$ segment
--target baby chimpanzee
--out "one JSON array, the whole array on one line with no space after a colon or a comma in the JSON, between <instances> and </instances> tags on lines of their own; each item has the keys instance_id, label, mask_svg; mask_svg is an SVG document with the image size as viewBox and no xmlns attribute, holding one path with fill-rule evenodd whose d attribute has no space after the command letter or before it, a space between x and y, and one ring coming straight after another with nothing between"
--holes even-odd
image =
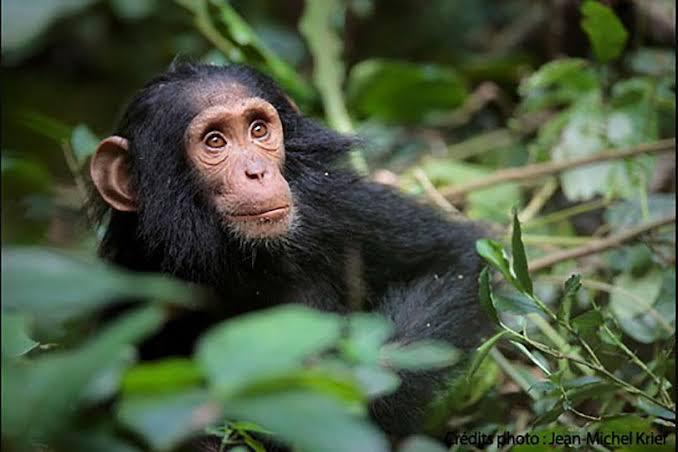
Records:
<instances>
[{"instance_id":1,"label":"baby chimpanzee","mask_svg":"<svg viewBox=\"0 0 678 452\"><path fill-rule=\"evenodd\" d=\"M119 265L138 271L161 271L213 288L229 315L288 302L302 303L324 310L343 312L359 307L382 313L395 323L396 332L392 340L404 343L422 339L440 339L466 350L476 345L487 324L477 301L477 277L481 264L473 243L483 233L472 222L448 222L435 211L403 196L384 186L364 180L341 164L355 139L338 134L303 116L289 98L268 78L242 65L219 66L178 64L146 85L130 103L114 135L101 142L91 162L91 177L97 193L94 201L101 219L109 208L113 209L100 250L103 257ZM404 373L402 386L395 394L376 400L370 408L373 416L386 432L399 436L418 430L423 410L443 380L443 373ZM156 341L156 347L170 345Z\"/></svg>"}]
</instances>

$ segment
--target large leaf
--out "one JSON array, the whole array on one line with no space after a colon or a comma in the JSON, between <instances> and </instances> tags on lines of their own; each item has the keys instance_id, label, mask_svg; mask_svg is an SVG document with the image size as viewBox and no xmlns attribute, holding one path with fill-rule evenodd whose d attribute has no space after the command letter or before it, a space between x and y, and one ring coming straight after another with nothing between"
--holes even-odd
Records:
<instances>
[{"instance_id":1,"label":"large leaf","mask_svg":"<svg viewBox=\"0 0 678 452\"><path fill-rule=\"evenodd\" d=\"M84 124L80 124L73 128L71 139L71 147L79 165L82 165L90 156L94 154L99 143L99 138Z\"/></svg>"},{"instance_id":2,"label":"large leaf","mask_svg":"<svg viewBox=\"0 0 678 452\"><path fill-rule=\"evenodd\" d=\"M287 305L242 316L223 322L202 336L197 346L196 357L211 384L217 387L224 395L237 390L257 379L268 379L285 374L301 366L305 358L314 353L322 351L335 344L339 340L341 320L339 316L328 313L322 313L300 305Z\"/></svg>"},{"instance_id":3,"label":"large leaf","mask_svg":"<svg viewBox=\"0 0 678 452\"><path fill-rule=\"evenodd\" d=\"M628 37L628 33L621 22L616 16L613 10L597 1L588 0L581 5L581 12L583 16L581 26L588 36L595 54L599 61L606 62L612 60L619 56L624 48Z\"/></svg>"},{"instance_id":4,"label":"large leaf","mask_svg":"<svg viewBox=\"0 0 678 452\"><path fill-rule=\"evenodd\" d=\"M614 279L614 286L619 289L610 293L610 308L625 333L640 342L650 343L661 338L669 338L675 331L675 271L669 270L665 273L655 269L640 277L636 277L625 272Z\"/></svg>"},{"instance_id":5,"label":"large leaf","mask_svg":"<svg viewBox=\"0 0 678 452\"><path fill-rule=\"evenodd\" d=\"M403 441L401 447L397 450L400 452L446 452L448 449L441 444L428 437L422 436L412 436L407 438Z\"/></svg>"},{"instance_id":6,"label":"large leaf","mask_svg":"<svg viewBox=\"0 0 678 452\"><path fill-rule=\"evenodd\" d=\"M198 384L202 381L203 377L197 365L191 360L184 358L168 358L163 360L142 363L129 369L124 375L122 383L122 392L128 394L133 394L135 393L144 394L175 391L181 388L190 387Z\"/></svg>"},{"instance_id":7,"label":"large leaf","mask_svg":"<svg viewBox=\"0 0 678 452\"><path fill-rule=\"evenodd\" d=\"M10 313L3 310L1 316L2 353L4 355L16 357L26 353L40 344L31 339L27 333L27 321L24 315L16 313Z\"/></svg>"},{"instance_id":8,"label":"large leaf","mask_svg":"<svg viewBox=\"0 0 678 452\"><path fill-rule=\"evenodd\" d=\"M393 325L384 317L376 314L366 313L353 313L349 319L349 333L347 338L341 343L341 350L347 358L366 364L377 364L379 357L380 349L393 332Z\"/></svg>"},{"instance_id":9,"label":"large leaf","mask_svg":"<svg viewBox=\"0 0 678 452\"><path fill-rule=\"evenodd\" d=\"M220 409L210 403L206 392L201 390L194 390L171 393L148 395L139 395L123 398L117 406L117 416L123 425L140 435L154 450L171 450L193 434L199 432L207 426L219 420Z\"/></svg>"},{"instance_id":10,"label":"large leaf","mask_svg":"<svg viewBox=\"0 0 678 452\"><path fill-rule=\"evenodd\" d=\"M439 341L419 341L407 345L403 345L396 343L391 343L386 345L382 348L381 355L382 362L390 367L410 370L443 368L448 367L457 362L460 357L459 352L449 344Z\"/></svg>"},{"instance_id":11,"label":"large leaf","mask_svg":"<svg viewBox=\"0 0 678 452\"><path fill-rule=\"evenodd\" d=\"M521 109L532 111L564 104L568 105L574 102L585 94L599 88L600 82L586 60L578 59L558 59L545 64L523 81L518 88L519 92L523 98Z\"/></svg>"},{"instance_id":12,"label":"large leaf","mask_svg":"<svg viewBox=\"0 0 678 452\"><path fill-rule=\"evenodd\" d=\"M32 247L11 247L2 250L2 303L3 309L29 313L43 321L62 321L76 316L85 314L115 300L116 297L139 297L165 301L186 302L191 300L191 292L184 284L166 277L135 274L120 271L98 261L92 262L75 258L52 249Z\"/></svg>"},{"instance_id":13,"label":"large leaf","mask_svg":"<svg viewBox=\"0 0 678 452\"><path fill-rule=\"evenodd\" d=\"M425 121L430 114L454 109L462 104L467 94L465 86L458 74L450 67L435 65L421 65L407 62L381 59L364 60L353 67L349 75L347 91L351 107L361 116L379 119L383 121L415 123Z\"/></svg>"},{"instance_id":14,"label":"large leaf","mask_svg":"<svg viewBox=\"0 0 678 452\"><path fill-rule=\"evenodd\" d=\"M49 28L50 24L62 17L72 14L92 4L96 0L27 0L23 1L2 1L2 47L3 53L9 52L13 56L18 56L28 51L31 43L39 36Z\"/></svg>"},{"instance_id":15,"label":"large leaf","mask_svg":"<svg viewBox=\"0 0 678 452\"><path fill-rule=\"evenodd\" d=\"M372 399L395 391L399 386L401 381L397 374L390 370L374 365L361 365L353 368L353 375L360 386L363 392L368 399Z\"/></svg>"},{"instance_id":16,"label":"large leaf","mask_svg":"<svg viewBox=\"0 0 678 452\"><path fill-rule=\"evenodd\" d=\"M351 414L334 399L317 393L300 391L286 391L233 400L226 404L225 410L230 417L255 423L274 432L282 438L298 447L303 451L368 452L377 452L389 450L385 437L379 430L365 421Z\"/></svg>"},{"instance_id":17,"label":"large leaf","mask_svg":"<svg viewBox=\"0 0 678 452\"><path fill-rule=\"evenodd\" d=\"M102 364L116 359L125 348L143 338L161 325L164 319L162 311L156 307L148 307L136 311L121 318L88 343L77 349L71 351L51 354L30 362L3 360L2 371L2 426L3 436L27 439L46 439L60 432L75 415L74 405L87 388L87 384L101 371Z\"/></svg>"},{"instance_id":18,"label":"large leaf","mask_svg":"<svg viewBox=\"0 0 678 452\"><path fill-rule=\"evenodd\" d=\"M604 135L605 113L599 93L595 93L579 100L573 109L557 144L553 149L552 156L554 160L569 160L596 154L607 148L607 141ZM629 180L617 180L614 186L610 187L610 176L614 167L621 163L597 163L579 168L565 171L560 176L562 190L569 200L587 200L597 194L607 194L611 189L628 193L631 186Z\"/></svg>"}]
</instances>

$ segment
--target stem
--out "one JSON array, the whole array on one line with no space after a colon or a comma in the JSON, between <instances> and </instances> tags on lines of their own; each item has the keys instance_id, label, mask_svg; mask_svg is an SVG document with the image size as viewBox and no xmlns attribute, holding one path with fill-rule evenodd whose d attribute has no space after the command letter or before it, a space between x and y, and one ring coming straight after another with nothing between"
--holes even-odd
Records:
<instances>
[{"instance_id":1,"label":"stem","mask_svg":"<svg viewBox=\"0 0 678 452\"><path fill-rule=\"evenodd\" d=\"M543 207L556 191L558 187L558 182L556 178L552 177L547 180L546 182L535 194L524 209L517 215L522 225L534 217Z\"/></svg>"},{"instance_id":2,"label":"stem","mask_svg":"<svg viewBox=\"0 0 678 452\"><path fill-rule=\"evenodd\" d=\"M527 220L525 224L521 226L525 229L532 228L564 220L576 215L600 208L604 207L610 204L610 201L601 198L564 209L539 217L533 220Z\"/></svg>"},{"instance_id":3,"label":"stem","mask_svg":"<svg viewBox=\"0 0 678 452\"><path fill-rule=\"evenodd\" d=\"M591 237L569 236L554 236L534 234L522 234L522 239L524 244L544 244L555 245L572 246L586 244L592 241Z\"/></svg>"},{"instance_id":4,"label":"stem","mask_svg":"<svg viewBox=\"0 0 678 452\"><path fill-rule=\"evenodd\" d=\"M613 374L605 368L596 364L592 364L577 357L564 354L545 345L534 341L527 337L515 331L503 324L500 325L511 335L525 342L542 352L547 354L557 359L566 359L578 363L591 369L605 377L628 393L641 397L670 411L674 411L674 406L655 399L634 386L631 385Z\"/></svg>"},{"instance_id":5,"label":"stem","mask_svg":"<svg viewBox=\"0 0 678 452\"><path fill-rule=\"evenodd\" d=\"M500 351L495 348L491 348L490 354L502 370L526 393L533 399L536 400L537 396L529 390L531 386L514 367L503 355Z\"/></svg>"},{"instance_id":6,"label":"stem","mask_svg":"<svg viewBox=\"0 0 678 452\"><path fill-rule=\"evenodd\" d=\"M533 272L547 268L564 261L596 254L619 246L624 243L632 240L648 232L666 225L674 224L676 219L674 215L659 219L640 226L635 227L623 232L606 237L606 238L592 241L588 244L575 248L550 254L538 259L533 260L529 267L529 271Z\"/></svg>"},{"instance_id":7,"label":"stem","mask_svg":"<svg viewBox=\"0 0 678 452\"><path fill-rule=\"evenodd\" d=\"M675 149L675 138L672 138L651 143L643 144L634 147L622 149L610 149L597 154L575 159L527 165L522 167L510 168L498 171L487 177L470 181L470 182L447 188L442 192L445 197L450 198L458 197L472 191L508 182L524 180L555 174L570 169L603 161L622 159L642 154L669 151Z\"/></svg>"},{"instance_id":8,"label":"stem","mask_svg":"<svg viewBox=\"0 0 678 452\"><path fill-rule=\"evenodd\" d=\"M437 191L435 187L426 174L421 168L416 168L413 173L413 174L428 196L434 203L444 211L448 213L459 213L459 210L455 207Z\"/></svg>"},{"instance_id":9,"label":"stem","mask_svg":"<svg viewBox=\"0 0 678 452\"><path fill-rule=\"evenodd\" d=\"M326 117L330 126L341 133L354 133L354 128L343 98L342 85L344 78L344 66L341 60L341 53L343 49L343 44L339 37L333 32L331 21L331 14L342 6L340 2L333 0L306 0L304 11L299 23L299 29L306 41L312 54L314 63L313 76L314 82L320 93ZM350 157L353 165L360 173L368 173L368 167L363 155L358 151L352 151Z\"/></svg>"}]
</instances>

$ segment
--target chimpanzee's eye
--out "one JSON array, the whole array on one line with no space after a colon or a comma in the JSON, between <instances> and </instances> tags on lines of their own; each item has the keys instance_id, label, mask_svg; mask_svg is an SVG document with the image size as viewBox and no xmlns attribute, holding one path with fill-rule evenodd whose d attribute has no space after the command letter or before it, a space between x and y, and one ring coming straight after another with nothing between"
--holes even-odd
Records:
<instances>
[{"instance_id":1,"label":"chimpanzee's eye","mask_svg":"<svg viewBox=\"0 0 678 452\"><path fill-rule=\"evenodd\" d=\"M226 146L227 142L225 138L221 133L217 132L211 132L205 137L204 142L209 148L216 149L220 149Z\"/></svg>"},{"instance_id":2,"label":"chimpanzee's eye","mask_svg":"<svg viewBox=\"0 0 678 452\"><path fill-rule=\"evenodd\" d=\"M255 139L261 139L265 138L269 135L269 131L267 125L263 121L260 120L253 122L250 128L250 132L251 136Z\"/></svg>"}]
</instances>

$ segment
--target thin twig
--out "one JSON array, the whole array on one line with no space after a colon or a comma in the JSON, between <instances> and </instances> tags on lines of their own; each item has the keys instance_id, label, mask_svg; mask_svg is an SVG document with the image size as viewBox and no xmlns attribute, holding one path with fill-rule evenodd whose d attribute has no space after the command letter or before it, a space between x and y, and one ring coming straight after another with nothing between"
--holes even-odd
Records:
<instances>
[{"instance_id":1,"label":"thin twig","mask_svg":"<svg viewBox=\"0 0 678 452\"><path fill-rule=\"evenodd\" d=\"M529 266L529 271L533 272L548 268L560 262L599 253L618 246L624 243L632 240L650 231L669 224L674 224L676 220L675 213L674 215L656 220L627 230L617 234L611 235L603 239L595 240L588 244L578 247L550 254L532 261Z\"/></svg>"},{"instance_id":2,"label":"thin twig","mask_svg":"<svg viewBox=\"0 0 678 452\"><path fill-rule=\"evenodd\" d=\"M524 209L517 215L522 224L532 219L537 214L556 191L558 188L558 182L556 178L549 178L543 186L537 191Z\"/></svg>"},{"instance_id":3,"label":"thin twig","mask_svg":"<svg viewBox=\"0 0 678 452\"><path fill-rule=\"evenodd\" d=\"M527 165L522 167L504 169L496 172L490 176L447 188L441 192L447 199L458 197L471 191L492 186L503 183L515 181L531 179L558 173L569 169L609 160L618 160L643 154L669 151L675 149L675 138L672 138L651 143L643 144L631 148L619 149L610 149L597 154L575 159Z\"/></svg>"},{"instance_id":4,"label":"thin twig","mask_svg":"<svg viewBox=\"0 0 678 452\"><path fill-rule=\"evenodd\" d=\"M602 375L619 387L623 389L628 393L641 397L670 411L674 411L675 407L671 404L667 404L662 401L655 399L636 387L621 379L605 368L576 357L566 354L538 342L534 341L522 334L502 324L502 328L509 332L513 336L527 343L540 351L557 359L565 359L574 363L578 363L591 369Z\"/></svg>"},{"instance_id":5,"label":"thin twig","mask_svg":"<svg viewBox=\"0 0 678 452\"><path fill-rule=\"evenodd\" d=\"M565 220L573 216L588 212L608 206L613 201L603 198L599 198L591 201L579 204L538 217L527 221L524 225L521 225L523 229L533 228L556 222Z\"/></svg>"},{"instance_id":6,"label":"thin twig","mask_svg":"<svg viewBox=\"0 0 678 452\"><path fill-rule=\"evenodd\" d=\"M459 213L459 210L455 207L437 191L433 184L421 168L416 168L413 173L413 174L428 196L434 203L444 211L448 213Z\"/></svg>"}]
</instances>

